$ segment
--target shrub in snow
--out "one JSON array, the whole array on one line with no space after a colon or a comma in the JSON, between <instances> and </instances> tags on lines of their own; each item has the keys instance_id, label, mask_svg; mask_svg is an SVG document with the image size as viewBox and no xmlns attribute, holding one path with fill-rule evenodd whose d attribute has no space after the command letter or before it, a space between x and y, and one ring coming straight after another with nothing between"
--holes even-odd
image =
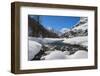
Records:
<instances>
[{"instance_id":1,"label":"shrub in snow","mask_svg":"<svg viewBox=\"0 0 100 76\"><path fill-rule=\"evenodd\" d=\"M75 54L70 55L66 55L66 59L75 59L84 58L88 58L88 52L87 52L83 50L79 50L74 53Z\"/></svg>"},{"instance_id":2,"label":"shrub in snow","mask_svg":"<svg viewBox=\"0 0 100 76\"><path fill-rule=\"evenodd\" d=\"M49 60L58 59L66 59L66 56L63 52L59 51L54 51L49 54L50 55L45 56L45 60Z\"/></svg>"},{"instance_id":3,"label":"shrub in snow","mask_svg":"<svg viewBox=\"0 0 100 76\"><path fill-rule=\"evenodd\" d=\"M37 53L39 53L40 50L42 46L40 43L30 40L29 41L29 47L28 56L28 60L32 60Z\"/></svg>"}]
</instances>

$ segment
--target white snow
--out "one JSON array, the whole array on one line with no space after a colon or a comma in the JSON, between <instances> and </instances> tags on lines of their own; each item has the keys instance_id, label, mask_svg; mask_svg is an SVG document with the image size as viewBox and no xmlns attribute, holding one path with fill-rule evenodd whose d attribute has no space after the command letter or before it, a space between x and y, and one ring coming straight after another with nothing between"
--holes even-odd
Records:
<instances>
[{"instance_id":1,"label":"white snow","mask_svg":"<svg viewBox=\"0 0 100 76\"><path fill-rule=\"evenodd\" d=\"M53 51L48 55L41 57L41 59L45 60L43 59L48 60L61 59L77 59L84 58L88 58L88 52L87 52L84 50L79 50L74 53L75 54L69 55L67 51L67 54L64 52L58 50L54 50L56 51Z\"/></svg>"},{"instance_id":2,"label":"white snow","mask_svg":"<svg viewBox=\"0 0 100 76\"><path fill-rule=\"evenodd\" d=\"M66 59L66 55L62 52L57 50L54 51L49 54L50 55L45 56L45 60L49 60L60 59Z\"/></svg>"},{"instance_id":3,"label":"white snow","mask_svg":"<svg viewBox=\"0 0 100 76\"><path fill-rule=\"evenodd\" d=\"M87 41L82 43L81 44L81 45L87 48L88 48L88 42Z\"/></svg>"},{"instance_id":4,"label":"white snow","mask_svg":"<svg viewBox=\"0 0 100 76\"><path fill-rule=\"evenodd\" d=\"M65 55L69 55L71 53L69 51L65 51L63 52Z\"/></svg>"},{"instance_id":5,"label":"white snow","mask_svg":"<svg viewBox=\"0 0 100 76\"><path fill-rule=\"evenodd\" d=\"M62 38L41 38L37 37L39 38L35 37L29 37L29 40L31 40L41 43L51 43L60 41L64 41L63 40Z\"/></svg>"},{"instance_id":6,"label":"white snow","mask_svg":"<svg viewBox=\"0 0 100 76\"><path fill-rule=\"evenodd\" d=\"M53 51L47 51L45 52L47 55L51 53Z\"/></svg>"},{"instance_id":7,"label":"white snow","mask_svg":"<svg viewBox=\"0 0 100 76\"><path fill-rule=\"evenodd\" d=\"M29 55L28 60L32 60L34 57L40 50L42 46L40 43L30 40L29 41L29 49L28 53L29 51L28 55L29 53L28 57Z\"/></svg>"},{"instance_id":8,"label":"white snow","mask_svg":"<svg viewBox=\"0 0 100 76\"><path fill-rule=\"evenodd\" d=\"M75 26L72 30L74 31L75 30L81 30L79 29L86 30L88 27L88 23L86 23L81 25L76 27Z\"/></svg>"},{"instance_id":9,"label":"white snow","mask_svg":"<svg viewBox=\"0 0 100 76\"><path fill-rule=\"evenodd\" d=\"M72 44L77 45L81 45L86 47L88 44L88 36L83 36L79 37L68 38L66 39L65 37L63 43Z\"/></svg>"},{"instance_id":10,"label":"white snow","mask_svg":"<svg viewBox=\"0 0 100 76\"><path fill-rule=\"evenodd\" d=\"M41 38L29 37L29 40L35 41L39 43L47 44L48 43L61 42L69 44L73 44L80 45L87 47L88 45L88 36L77 36L79 37L67 38Z\"/></svg>"},{"instance_id":11,"label":"white snow","mask_svg":"<svg viewBox=\"0 0 100 76\"><path fill-rule=\"evenodd\" d=\"M63 28L59 31L62 33L64 33L69 31L71 30L67 28Z\"/></svg>"},{"instance_id":12,"label":"white snow","mask_svg":"<svg viewBox=\"0 0 100 76\"><path fill-rule=\"evenodd\" d=\"M43 56L39 59L44 60L45 60L45 57L47 56Z\"/></svg>"},{"instance_id":13,"label":"white snow","mask_svg":"<svg viewBox=\"0 0 100 76\"><path fill-rule=\"evenodd\" d=\"M80 20L76 25L79 24L79 26L75 27L72 29L73 31L76 30L81 30L79 29L84 30L88 29L88 20L87 22L88 18L86 17L81 17ZM81 24L81 22L84 22L84 24Z\"/></svg>"},{"instance_id":14,"label":"white snow","mask_svg":"<svg viewBox=\"0 0 100 76\"><path fill-rule=\"evenodd\" d=\"M84 58L88 58L88 52L87 52L84 50L79 50L74 53L75 54L70 55L66 55L66 59L77 59Z\"/></svg>"},{"instance_id":15,"label":"white snow","mask_svg":"<svg viewBox=\"0 0 100 76\"><path fill-rule=\"evenodd\" d=\"M61 42L72 45L79 45L87 47L88 45L88 36L78 36L80 37L66 38L33 38L35 37L29 38L29 60L33 59L35 55L39 52L42 47L42 44L40 43L51 43L60 41ZM87 58L88 56L88 52L87 52L84 50L79 50L73 54L71 55L70 56L70 52L66 50L66 51L63 52L59 50L56 50L52 51L54 50L51 51L49 50L45 52L47 55L41 57L41 60L47 60L62 59L74 59L83 58ZM48 48L48 45L47 46Z\"/></svg>"}]
</instances>

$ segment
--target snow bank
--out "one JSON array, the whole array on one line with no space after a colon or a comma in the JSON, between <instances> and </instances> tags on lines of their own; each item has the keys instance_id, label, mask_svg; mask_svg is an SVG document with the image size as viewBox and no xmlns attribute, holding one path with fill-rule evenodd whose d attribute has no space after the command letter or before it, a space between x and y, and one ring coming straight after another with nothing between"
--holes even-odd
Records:
<instances>
[{"instance_id":1,"label":"snow bank","mask_svg":"<svg viewBox=\"0 0 100 76\"><path fill-rule=\"evenodd\" d=\"M57 50L56 51L52 51L49 55L43 56L41 59L45 60L43 59L48 60L61 59L75 59L88 58L88 52L87 52L84 50L79 50L73 54L71 55L67 54L70 52L66 51L64 52Z\"/></svg>"},{"instance_id":2,"label":"snow bank","mask_svg":"<svg viewBox=\"0 0 100 76\"><path fill-rule=\"evenodd\" d=\"M29 47L28 56L28 60L32 60L34 57L40 50L42 46L40 43L30 40L29 41Z\"/></svg>"},{"instance_id":3,"label":"snow bank","mask_svg":"<svg viewBox=\"0 0 100 76\"><path fill-rule=\"evenodd\" d=\"M81 45L86 47L88 44L88 36L84 36L82 37L83 36L79 37L68 38L66 39L65 37L63 43L71 44L76 45Z\"/></svg>"},{"instance_id":4,"label":"snow bank","mask_svg":"<svg viewBox=\"0 0 100 76\"><path fill-rule=\"evenodd\" d=\"M88 58L88 52L87 52L83 50L80 50L71 55L66 55L66 59L77 59L84 58Z\"/></svg>"},{"instance_id":5,"label":"snow bank","mask_svg":"<svg viewBox=\"0 0 100 76\"><path fill-rule=\"evenodd\" d=\"M49 60L60 59L66 59L66 55L62 52L57 50L52 52L48 55L46 57L45 55L45 60Z\"/></svg>"}]
</instances>

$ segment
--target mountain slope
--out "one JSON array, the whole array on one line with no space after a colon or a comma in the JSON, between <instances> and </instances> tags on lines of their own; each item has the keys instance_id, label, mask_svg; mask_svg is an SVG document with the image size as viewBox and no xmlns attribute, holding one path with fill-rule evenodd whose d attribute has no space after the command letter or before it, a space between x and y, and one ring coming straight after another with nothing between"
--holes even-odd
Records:
<instances>
[{"instance_id":1,"label":"mountain slope","mask_svg":"<svg viewBox=\"0 0 100 76\"><path fill-rule=\"evenodd\" d=\"M81 17L79 22L75 25L73 26L75 27L71 27L73 28L63 34L62 37L66 37L69 38L79 36L87 36L88 34L88 22L87 24L88 20L87 17Z\"/></svg>"},{"instance_id":2,"label":"mountain slope","mask_svg":"<svg viewBox=\"0 0 100 76\"><path fill-rule=\"evenodd\" d=\"M54 38L59 37L57 34L51 31L50 31L44 27L42 26L44 25L42 25L34 19L30 17L28 17L28 27L29 25L28 29L29 33L28 31L29 34L27 35L34 37L50 37Z\"/></svg>"}]
</instances>

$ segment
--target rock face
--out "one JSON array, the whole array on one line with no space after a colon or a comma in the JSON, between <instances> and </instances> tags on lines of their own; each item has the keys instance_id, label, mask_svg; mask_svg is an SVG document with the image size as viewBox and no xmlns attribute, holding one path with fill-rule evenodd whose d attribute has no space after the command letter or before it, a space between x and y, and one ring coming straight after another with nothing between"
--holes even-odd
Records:
<instances>
[{"instance_id":1,"label":"rock face","mask_svg":"<svg viewBox=\"0 0 100 76\"><path fill-rule=\"evenodd\" d=\"M73 27L71 27L73 28L63 34L62 33L62 37L71 38L71 37L82 36L87 36L88 34L88 22L87 24L88 20L87 17L81 17L79 22Z\"/></svg>"},{"instance_id":2,"label":"rock face","mask_svg":"<svg viewBox=\"0 0 100 76\"><path fill-rule=\"evenodd\" d=\"M59 37L56 33L53 32L48 30L44 27L42 26L44 25L42 25L38 22L37 21L30 17L28 17L28 34L29 36L38 37L50 37L54 38Z\"/></svg>"}]
</instances>

